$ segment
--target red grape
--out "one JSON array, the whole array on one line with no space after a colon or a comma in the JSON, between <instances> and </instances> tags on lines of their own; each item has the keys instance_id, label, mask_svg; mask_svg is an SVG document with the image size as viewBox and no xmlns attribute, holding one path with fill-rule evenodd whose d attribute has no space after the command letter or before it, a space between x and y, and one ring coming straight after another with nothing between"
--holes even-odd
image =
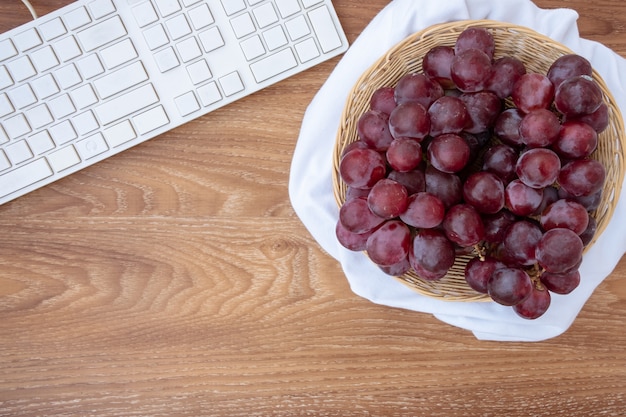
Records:
<instances>
[{"instance_id":1,"label":"red grape","mask_svg":"<svg viewBox=\"0 0 626 417\"><path fill-rule=\"evenodd\" d=\"M523 269L506 267L496 270L491 276L488 282L488 293L493 300L502 305L511 306L515 305L525 300L531 293L533 289L533 284L528 274Z\"/></svg>"},{"instance_id":2,"label":"red grape","mask_svg":"<svg viewBox=\"0 0 626 417\"><path fill-rule=\"evenodd\" d=\"M444 232L449 240L463 247L469 247L477 244L483 239L485 234L484 227L481 216L475 208L471 205L462 203L450 207L447 212L442 223Z\"/></svg>"},{"instance_id":3,"label":"red grape","mask_svg":"<svg viewBox=\"0 0 626 417\"><path fill-rule=\"evenodd\" d=\"M538 210L543 200L544 189L538 188L534 188L524 184L521 180L517 179L510 182L505 189L505 207L512 213L518 216L529 216Z\"/></svg>"},{"instance_id":4,"label":"red grape","mask_svg":"<svg viewBox=\"0 0 626 417\"><path fill-rule=\"evenodd\" d=\"M457 52L452 61L451 68L451 76L452 80L458 89L463 92L477 92L483 89L491 74L492 66L490 57L483 51L476 49L467 49L460 52Z\"/></svg>"},{"instance_id":5,"label":"red grape","mask_svg":"<svg viewBox=\"0 0 626 417\"><path fill-rule=\"evenodd\" d=\"M578 265L582 257L583 245L582 241L578 235L570 229L562 228L556 228L546 231L537 244L535 253L536 259L540 266L549 272L561 274L570 271Z\"/></svg>"},{"instance_id":6,"label":"red grape","mask_svg":"<svg viewBox=\"0 0 626 417\"><path fill-rule=\"evenodd\" d=\"M551 65L546 75L557 89L562 82L572 77L583 75L592 76L592 67L590 62L585 58L576 54L566 54L556 59Z\"/></svg>"},{"instance_id":7,"label":"red grape","mask_svg":"<svg viewBox=\"0 0 626 417\"><path fill-rule=\"evenodd\" d=\"M576 202L568 200L558 200L550 205L541 213L540 224L544 230L548 230L556 228L566 228L572 230L578 235L582 234L587 228L589 221L589 215L586 209L580 204Z\"/></svg>"},{"instance_id":8,"label":"red grape","mask_svg":"<svg viewBox=\"0 0 626 417\"><path fill-rule=\"evenodd\" d=\"M547 272L543 272L540 277L541 283L550 291L554 292L554 293L563 295L571 293L574 289L578 287L580 283L580 273L576 268L574 270L560 274L558 274Z\"/></svg>"},{"instance_id":9,"label":"red grape","mask_svg":"<svg viewBox=\"0 0 626 417\"><path fill-rule=\"evenodd\" d=\"M362 233L356 233L352 232L345 228L341 222L342 221L338 221L336 225L335 231L337 239L342 246L350 250L355 251L362 251L366 249L366 244L367 240L371 235L375 229L368 232Z\"/></svg>"},{"instance_id":10,"label":"red grape","mask_svg":"<svg viewBox=\"0 0 626 417\"><path fill-rule=\"evenodd\" d=\"M523 143L532 148L539 147L545 147L553 143L558 137L561 127L559 118L551 111L547 109L542 108L530 111L524 116L520 124L520 136Z\"/></svg>"},{"instance_id":11,"label":"red grape","mask_svg":"<svg viewBox=\"0 0 626 417\"><path fill-rule=\"evenodd\" d=\"M597 222L595 218L591 216L589 216L589 220L588 225L585 231L579 235L582 241L584 246L586 246L590 244L593 239L597 230Z\"/></svg>"},{"instance_id":12,"label":"red grape","mask_svg":"<svg viewBox=\"0 0 626 417\"><path fill-rule=\"evenodd\" d=\"M496 175L506 184L516 178L515 168L519 154L510 146L505 144L496 144L486 150L483 156L483 161L482 170L490 172Z\"/></svg>"},{"instance_id":13,"label":"red grape","mask_svg":"<svg viewBox=\"0 0 626 417\"><path fill-rule=\"evenodd\" d=\"M418 192L425 191L426 187L426 183L424 171L420 168L405 172L391 171L387 177L400 183L405 186L409 195L414 194Z\"/></svg>"},{"instance_id":14,"label":"red grape","mask_svg":"<svg viewBox=\"0 0 626 417\"><path fill-rule=\"evenodd\" d=\"M560 159L556 153L549 149L543 148L533 148L521 154L517 161L516 168L516 172L520 180L525 184L534 188L542 188L553 184L559 176L561 165Z\"/></svg>"},{"instance_id":15,"label":"red grape","mask_svg":"<svg viewBox=\"0 0 626 417\"><path fill-rule=\"evenodd\" d=\"M526 73L520 77L514 86L511 96L512 100L517 108L519 108L522 112L527 113L533 110L549 107L554 97L555 91L553 84L546 76L538 73Z\"/></svg>"},{"instance_id":16,"label":"red grape","mask_svg":"<svg viewBox=\"0 0 626 417\"><path fill-rule=\"evenodd\" d=\"M455 54L453 48L449 46L440 45L432 48L425 54L422 62L422 66L424 73L441 84L445 88L452 88L454 85L451 79L450 68Z\"/></svg>"},{"instance_id":17,"label":"red grape","mask_svg":"<svg viewBox=\"0 0 626 417\"><path fill-rule=\"evenodd\" d=\"M555 142L553 143L552 148L560 157L567 159L579 159L587 157L596 149L598 142L598 135L595 129L586 123L574 120L564 122L561 127L559 134Z\"/></svg>"},{"instance_id":18,"label":"red grape","mask_svg":"<svg viewBox=\"0 0 626 417\"><path fill-rule=\"evenodd\" d=\"M431 122L430 131L430 136L436 136L447 133L460 133L468 124L470 120L468 111L463 101L457 97L449 96L443 96L435 101L428 110Z\"/></svg>"},{"instance_id":19,"label":"red grape","mask_svg":"<svg viewBox=\"0 0 626 417\"><path fill-rule=\"evenodd\" d=\"M485 214L481 215L483 222L485 232L484 239L486 242L493 243L499 243L503 241L505 234L509 227L515 222L517 218L514 214L504 208L503 210L493 214Z\"/></svg>"},{"instance_id":20,"label":"red grape","mask_svg":"<svg viewBox=\"0 0 626 417\"><path fill-rule=\"evenodd\" d=\"M395 276L400 276L410 271L411 267L409 260L407 256L399 262L392 265L378 265L381 270L388 275Z\"/></svg>"},{"instance_id":21,"label":"red grape","mask_svg":"<svg viewBox=\"0 0 626 417\"><path fill-rule=\"evenodd\" d=\"M399 263L408 255L410 244L410 237L411 233L408 227L402 222L398 220L391 220L384 223L380 228L376 229L368 239L366 245L366 250L371 260L378 265L385 266L390 266Z\"/></svg>"},{"instance_id":22,"label":"red grape","mask_svg":"<svg viewBox=\"0 0 626 417\"><path fill-rule=\"evenodd\" d=\"M568 117L575 117L593 113L599 108L602 103L603 97L601 89L595 81L589 76L577 76L568 79L562 82L556 91L554 99L554 103L557 110Z\"/></svg>"},{"instance_id":23,"label":"red grape","mask_svg":"<svg viewBox=\"0 0 626 417\"><path fill-rule=\"evenodd\" d=\"M584 196L588 196L602 190L606 177L606 171L601 162L593 159L582 159L569 162L561 169L558 179L561 186L566 191L572 195L577 197Z\"/></svg>"},{"instance_id":24,"label":"red grape","mask_svg":"<svg viewBox=\"0 0 626 417\"><path fill-rule=\"evenodd\" d=\"M527 220L518 220L509 227L506 232L503 241L504 254L506 258L505 263L514 266L531 266L536 262L535 249L543 234L539 226L534 222Z\"/></svg>"},{"instance_id":25,"label":"red grape","mask_svg":"<svg viewBox=\"0 0 626 417\"><path fill-rule=\"evenodd\" d=\"M385 151L393 139L389 127L389 115L375 110L369 110L360 117L357 123L357 129L360 139L373 149L380 151Z\"/></svg>"},{"instance_id":26,"label":"red grape","mask_svg":"<svg viewBox=\"0 0 626 417\"><path fill-rule=\"evenodd\" d=\"M370 188L381 179L385 177L386 171L386 165L382 156L376 151L372 149L359 148L355 148L345 154L341 159L339 169L341 177L348 186L356 188Z\"/></svg>"},{"instance_id":27,"label":"red grape","mask_svg":"<svg viewBox=\"0 0 626 417\"><path fill-rule=\"evenodd\" d=\"M470 175L466 180L463 186L463 193L465 201L475 207L481 213L487 213L492 214L501 210L504 206L505 201L504 194L504 185L501 179L494 174L486 171L479 171Z\"/></svg>"},{"instance_id":28,"label":"red grape","mask_svg":"<svg viewBox=\"0 0 626 417\"><path fill-rule=\"evenodd\" d=\"M476 134L484 132L493 127L502 109L502 102L494 93L487 91L479 91L474 93L465 93L458 97L465 103L470 119L469 125L465 129L467 132Z\"/></svg>"},{"instance_id":29,"label":"red grape","mask_svg":"<svg viewBox=\"0 0 626 417\"><path fill-rule=\"evenodd\" d=\"M395 88L386 86L377 89L372 95L370 99L370 109L384 113L388 115L393 111L397 104L395 100Z\"/></svg>"},{"instance_id":30,"label":"red grape","mask_svg":"<svg viewBox=\"0 0 626 417\"><path fill-rule=\"evenodd\" d=\"M450 133L437 136L430 143L427 149L427 155L429 160L434 167L443 172L454 173L461 171L468 163L470 156L470 149L468 144L460 135Z\"/></svg>"},{"instance_id":31,"label":"red grape","mask_svg":"<svg viewBox=\"0 0 626 417\"><path fill-rule=\"evenodd\" d=\"M471 288L480 293L487 294L488 290L488 282L491 276L498 269L505 267L502 263L493 257L488 256L483 259L476 257L468 261L465 267L464 274L466 281Z\"/></svg>"},{"instance_id":32,"label":"red grape","mask_svg":"<svg viewBox=\"0 0 626 417\"><path fill-rule=\"evenodd\" d=\"M493 58L495 50L495 41L492 34L486 28L478 27L470 27L465 29L460 33L455 42L454 49L455 53L458 54L470 49L479 49L488 56L490 60Z\"/></svg>"},{"instance_id":33,"label":"red grape","mask_svg":"<svg viewBox=\"0 0 626 417\"><path fill-rule=\"evenodd\" d=\"M523 145L519 129L524 113L520 110L516 108L509 108L500 113L496 119L494 126L494 133L502 142L513 147L517 147Z\"/></svg>"},{"instance_id":34,"label":"red grape","mask_svg":"<svg viewBox=\"0 0 626 417\"><path fill-rule=\"evenodd\" d=\"M526 73L526 68L522 61L514 57L508 56L504 56L494 61L492 68L492 73L485 86L485 89L494 92L499 98L504 99L510 96L513 90L514 85L520 77Z\"/></svg>"},{"instance_id":35,"label":"red grape","mask_svg":"<svg viewBox=\"0 0 626 417\"><path fill-rule=\"evenodd\" d=\"M609 114L609 109L606 103L602 102L598 109L592 113L583 115L576 118L570 118L573 120L578 120L588 124L598 133L603 132L608 126L610 121Z\"/></svg>"},{"instance_id":36,"label":"red grape","mask_svg":"<svg viewBox=\"0 0 626 417\"><path fill-rule=\"evenodd\" d=\"M421 73L410 73L401 77L395 87L395 99L398 105L408 102L416 102L420 104L427 110L433 102L444 95L443 87L437 82L426 75Z\"/></svg>"},{"instance_id":37,"label":"red grape","mask_svg":"<svg viewBox=\"0 0 626 417\"><path fill-rule=\"evenodd\" d=\"M400 215L400 219L409 225L418 228L432 228L438 226L443 220L445 213L445 207L443 203L438 197L426 192L420 192L409 197L408 206L405 212Z\"/></svg>"},{"instance_id":38,"label":"red grape","mask_svg":"<svg viewBox=\"0 0 626 417\"><path fill-rule=\"evenodd\" d=\"M415 235L412 246L411 255L409 259L413 267L418 273L422 271L421 276L426 279L437 279L443 277L453 265L455 260L455 251L453 245L440 230L432 229L424 229Z\"/></svg>"},{"instance_id":39,"label":"red grape","mask_svg":"<svg viewBox=\"0 0 626 417\"><path fill-rule=\"evenodd\" d=\"M408 193L405 187L400 183L390 179L386 178L377 182L372 188L367 198L367 203L371 211L376 215L386 219L390 219L398 216L406 210L408 205Z\"/></svg>"},{"instance_id":40,"label":"red grape","mask_svg":"<svg viewBox=\"0 0 626 417\"><path fill-rule=\"evenodd\" d=\"M417 168L422 161L422 148L419 142L412 138L401 137L393 140L389 146L386 153L387 160L390 166L395 170L401 172L406 172Z\"/></svg>"},{"instance_id":41,"label":"red grape","mask_svg":"<svg viewBox=\"0 0 626 417\"><path fill-rule=\"evenodd\" d=\"M347 201L341 206L339 214L339 220L344 227L349 231L353 233L360 234L370 231L374 229L384 222L385 219L373 213L370 208L365 197L358 197Z\"/></svg>"},{"instance_id":42,"label":"red grape","mask_svg":"<svg viewBox=\"0 0 626 417\"><path fill-rule=\"evenodd\" d=\"M444 204L447 208L462 201L462 184L460 179L457 175L443 172L432 166L427 166L425 173L425 191L426 191L438 197Z\"/></svg>"},{"instance_id":43,"label":"red grape","mask_svg":"<svg viewBox=\"0 0 626 417\"><path fill-rule=\"evenodd\" d=\"M400 104L392 111L389 117L389 128L391 133L394 138L405 137L409 137L414 138L420 141L430 132L430 119L426 108L422 105L413 101L409 101Z\"/></svg>"},{"instance_id":44,"label":"red grape","mask_svg":"<svg viewBox=\"0 0 626 417\"><path fill-rule=\"evenodd\" d=\"M551 301L551 296L548 290L544 288L538 288L534 285L531 292L527 298L513 306L513 310L522 318L533 320L538 318L544 314L549 308Z\"/></svg>"}]
</instances>

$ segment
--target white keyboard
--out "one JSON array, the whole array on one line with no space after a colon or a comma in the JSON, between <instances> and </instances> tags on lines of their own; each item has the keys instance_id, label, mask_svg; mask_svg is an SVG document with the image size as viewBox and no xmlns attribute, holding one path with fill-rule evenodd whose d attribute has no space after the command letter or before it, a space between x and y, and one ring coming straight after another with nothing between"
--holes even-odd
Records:
<instances>
[{"instance_id":1,"label":"white keyboard","mask_svg":"<svg viewBox=\"0 0 626 417\"><path fill-rule=\"evenodd\" d=\"M348 43L330 0L79 0L54 12L0 35L0 205L95 163L340 54L347 49Z\"/></svg>"}]
</instances>

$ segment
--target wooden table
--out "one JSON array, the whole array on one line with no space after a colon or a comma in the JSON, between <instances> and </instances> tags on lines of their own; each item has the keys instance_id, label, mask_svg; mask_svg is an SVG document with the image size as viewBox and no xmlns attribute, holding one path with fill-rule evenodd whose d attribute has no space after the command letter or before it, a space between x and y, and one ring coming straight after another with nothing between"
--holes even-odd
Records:
<instances>
[{"instance_id":1,"label":"wooden table","mask_svg":"<svg viewBox=\"0 0 626 417\"><path fill-rule=\"evenodd\" d=\"M0 416L514 416L626 416L626 263L624 259L591 297L570 329L562 336L540 343L478 342L471 333L440 322L429 315L375 305L353 294L337 262L325 253L306 231L291 207L287 191L290 164L304 111L339 59L335 59L19 199L0 207ZM626 6L622 1L537 0L539 7L570 7L578 10L581 36L601 42L626 57ZM352 42L387 0L336 0L334 4ZM18 0L0 1L0 31L8 30L31 18ZM71 0L33 0L40 16L67 3Z\"/></svg>"}]
</instances>

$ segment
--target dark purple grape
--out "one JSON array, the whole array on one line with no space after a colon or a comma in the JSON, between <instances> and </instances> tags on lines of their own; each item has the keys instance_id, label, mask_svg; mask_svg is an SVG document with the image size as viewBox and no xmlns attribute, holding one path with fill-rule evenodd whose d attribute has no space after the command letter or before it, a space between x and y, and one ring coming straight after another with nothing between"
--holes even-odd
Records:
<instances>
[{"instance_id":1,"label":"dark purple grape","mask_svg":"<svg viewBox=\"0 0 626 417\"><path fill-rule=\"evenodd\" d=\"M554 186L549 186L542 189L542 202L536 210L532 215L539 215L551 204L559 200L559 192Z\"/></svg>"},{"instance_id":2,"label":"dark purple grape","mask_svg":"<svg viewBox=\"0 0 626 417\"><path fill-rule=\"evenodd\" d=\"M562 124L558 137L551 147L558 155L565 159L580 159L589 156L596 148L598 144L598 135L595 129L586 123L579 121L567 121Z\"/></svg>"},{"instance_id":3,"label":"dark purple grape","mask_svg":"<svg viewBox=\"0 0 626 417\"><path fill-rule=\"evenodd\" d=\"M519 147L523 145L519 129L524 113L520 110L516 108L509 108L500 113L496 119L494 126L494 133L502 142L513 147Z\"/></svg>"},{"instance_id":4,"label":"dark purple grape","mask_svg":"<svg viewBox=\"0 0 626 417\"><path fill-rule=\"evenodd\" d=\"M566 120L577 120L586 123L596 130L597 133L601 133L608 127L610 122L609 111L608 105L603 101L596 111L590 114L583 115L576 118L570 118Z\"/></svg>"},{"instance_id":5,"label":"dark purple grape","mask_svg":"<svg viewBox=\"0 0 626 417\"><path fill-rule=\"evenodd\" d=\"M412 246L411 255L409 258L412 266L418 275L426 279L438 279L444 276L452 266L455 260L455 251L453 245L440 230L432 229L424 229L415 235Z\"/></svg>"},{"instance_id":6,"label":"dark purple grape","mask_svg":"<svg viewBox=\"0 0 626 417\"><path fill-rule=\"evenodd\" d=\"M542 108L548 108L554 99L555 91L553 84L546 76L538 73L526 73L520 77L514 86L511 96L513 102L518 109L525 113Z\"/></svg>"},{"instance_id":7,"label":"dark purple grape","mask_svg":"<svg viewBox=\"0 0 626 417\"><path fill-rule=\"evenodd\" d=\"M427 156L432 166L443 172L450 173L455 173L460 171L466 166L469 161L470 155L470 149L468 143L459 135L450 133L437 136L429 144L427 150Z\"/></svg>"},{"instance_id":8,"label":"dark purple grape","mask_svg":"<svg viewBox=\"0 0 626 417\"><path fill-rule=\"evenodd\" d=\"M392 111L389 117L389 127L391 134L394 138L405 137L410 137L420 141L429 134L430 128L430 118L425 107L417 102L412 101L408 101L400 104Z\"/></svg>"},{"instance_id":9,"label":"dark purple grape","mask_svg":"<svg viewBox=\"0 0 626 417\"><path fill-rule=\"evenodd\" d=\"M465 103L470 119L469 125L464 130L470 133L479 134L493 127L502 109L502 102L494 93L487 91L480 91L472 93L465 93L458 97Z\"/></svg>"},{"instance_id":10,"label":"dark purple grape","mask_svg":"<svg viewBox=\"0 0 626 417\"><path fill-rule=\"evenodd\" d=\"M400 219L409 225L418 228L432 228L440 225L443 220L445 213L445 207L443 203L438 197L426 192L420 192L409 197L407 210L400 215Z\"/></svg>"},{"instance_id":11,"label":"dark purple grape","mask_svg":"<svg viewBox=\"0 0 626 417\"><path fill-rule=\"evenodd\" d=\"M389 266L394 265L402 261L408 255L410 244L410 238L411 234L409 228L402 222L398 220L390 220L374 231L367 241L366 248L368 255L373 262L380 266Z\"/></svg>"},{"instance_id":12,"label":"dark purple grape","mask_svg":"<svg viewBox=\"0 0 626 417\"><path fill-rule=\"evenodd\" d=\"M445 216L442 224L445 234L449 240L463 247L468 247L478 244L485 236L484 227L481 216L475 208L468 204L458 204L449 208Z\"/></svg>"},{"instance_id":13,"label":"dark purple grape","mask_svg":"<svg viewBox=\"0 0 626 417\"><path fill-rule=\"evenodd\" d=\"M514 85L520 77L526 73L526 69L524 63L520 60L511 56L504 56L494 61L492 68L492 73L485 86L485 89L495 93L499 98L504 99L510 96L513 90Z\"/></svg>"},{"instance_id":14,"label":"dark purple grape","mask_svg":"<svg viewBox=\"0 0 626 417\"><path fill-rule=\"evenodd\" d=\"M557 139L561 129L561 124L559 118L552 111L542 108L530 111L524 116L520 124L520 136L523 143L532 148L549 146Z\"/></svg>"},{"instance_id":15,"label":"dark purple grape","mask_svg":"<svg viewBox=\"0 0 626 417\"><path fill-rule=\"evenodd\" d=\"M389 115L375 110L369 110L360 117L357 123L357 129L360 139L364 142L371 148L378 151L385 151L393 139L389 127Z\"/></svg>"},{"instance_id":16,"label":"dark purple grape","mask_svg":"<svg viewBox=\"0 0 626 417\"><path fill-rule=\"evenodd\" d=\"M469 114L464 103L460 98L451 96L443 96L435 101L428 110L431 122L430 131L431 136L436 136L447 133L459 133L464 130L470 121Z\"/></svg>"},{"instance_id":17,"label":"dark purple grape","mask_svg":"<svg viewBox=\"0 0 626 417\"><path fill-rule=\"evenodd\" d=\"M538 210L543 200L544 190L540 188L534 188L524 184L521 180L517 179L510 182L505 189L505 207L517 216L529 216Z\"/></svg>"},{"instance_id":18,"label":"dark purple grape","mask_svg":"<svg viewBox=\"0 0 626 417\"><path fill-rule=\"evenodd\" d=\"M530 295L524 300L514 305L513 308L516 314L525 319L533 320L542 316L549 308L551 301L551 296L548 290L542 287L538 288L534 284Z\"/></svg>"},{"instance_id":19,"label":"dark purple grape","mask_svg":"<svg viewBox=\"0 0 626 417\"><path fill-rule=\"evenodd\" d=\"M599 108L603 101L603 96L602 91L596 82L590 76L577 76L568 79L562 82L556 91L554 98L554 102L556 109L568 118L591 114Z\"/></svg>"},{"instance_id":20,"label":"dark purple grape","mask_svg":"<svg viewBox=\"0 0 626 417\"><path fill-rule=\"evenodd\" d=\"M583 245L582 241L578 235L570 229L562 228L556 228L546 231L537 244L535 253L536 259L540 266L548 272L560 274L570 271L577 266L582 258Z\"/></svg>"},{"instance_id":21,"label":"dark purple grape","mask_svg":"<svg viewBox=\"0 0 626 417\"><path fill-rule=\"evenodd\" d=\"M452 88L454 85L451 79L450 69L455 53L452 47L443 45L439 45L432 48L425 54L422 62L422 66L424 73L434 80L438 82L445 88Z\"/></svg>"},{"instance_id":22,"label":"dark purple grape","mask_svg":"<svg viewBox=\"0 0 626 417\"><path fill-rule=\"evenodd\" d=\"M424 191L426 190L426 184L425 175L423 170L418 168L410 171L406 172L391 171L387 177L389 179L394 180L400 183L405 186L409 195Z\"/></svg>"},{"instance_id":23,"label":"dark purple grape","mask_svg":"<svg viewBox=\"0 0 626 417\"><path fill-rule=\"evenodd\" d=\"M558 198L574 201L582 205L588 211L592 211L596 210L599 206L602 197L603 191L602 189L592 194L585 196L574 196L561 187L558 191Z\"/></svg>"},{"instance_id":24,"label":"dark purple grape","mask_svg":"<svg viewBox=\"0 0 626 417\"><path fill-rule=\"evenodd\" d=\"M580 204L576 202L568 200L558 200L547 207L541 214L540 223L544 230L548 230L558 228L566 228L571 230L578 235L582 234L586 230L589 223L589 215L586 209Z\"/></svg>"},{"instance_id":25,"label":"dark purple grape","mask_svg":"<svg viewBox=\"0 0 626 417\"><path fill-rule=\"evenodd\" d=\"M372 188L367 198L367 204L371 211L376 215L385 219L391 219L400 215L407 209L408 203L408 193L406 187L398 182L387 178L377 182Z\"/></svg>"},{"instance_id":26,"label":"dark purple grape","mask_svg":"<svg viewBox=\"0 0 626 417\"><path fill-rule=\"evenodd\" d=\"M561 169L558 179L560 184L567 192L576 197L589 196L602 190L606 177L606 171L601 162L591 159L582 159L569 162Z\"/></svg>"},{"instance_id":27,"label":"dark purple grape","mask_svg":"<svg viewBox=\"0 0 626 417\"><path fill-rule=\"evenodd\" d=\"M549 290L557 294L565 295L570 293L580 285L580 275L579 270L575 269L566 273L558 274L547 272L543 272L540 278L541 283Z\"/></svg>"},{"instance_id":28,"label":"dark purple grape","mask_svg":"<svg viewBox=\"0 0 626 417\"><path fill-rule=\"evenodd\" d=\"M419 166L422 161L422 148L420 142L412 138L401 137L393 140L389 146L386 153L387 160L392 169L401 172L405 172L413 170Z\"/></svg>"},{"instance_id":29,"label":"dark purple grape","mask_svg":"<svg viewBox=\"0 0 626 417\"><path fill-rule=\"evenodd\" d=\"M464 51L472 49L476 49L480 50L487 55L490 60L493 59L495 48L495 41L492 34L488 29L481 27L468 27L461 32L455 42L454 51L457 55Z\"/></svg>"},{"instance_id":30,"label":"dark purple grape","mask_svg":"<svg viewBox=\"0 0 626 417\"><path fill-rule=\"evenodd\" d=\"M401 77L395 87L395 99L398 105L408 102L415 102L420 104L427 110L433 102L444 95L443 87L437 82L426 75L421 73L410 73Z\"/></svg>"},{"instance_id":31,"label":"dark purple grape","mask_svg":"<svg viewBox=\"0 0 626 417\"><path fill-rule=\"evenodd\" d=\"M591 63L585 58L576 54L567 54L556 59L551 65L546 75L557 89L562 82L572 77L583 75L591 76L593 71Z\"/></svg>"},{"instance_id":32,"label":"dark purple grape","mask_svg":"<svg viewBox=\"0 0 626 417\"><path fill-rule=\"evenodd\" d=\"M348 186L361 189L366 188L370 188L381 179L385 177L386 171L386 164L380 153L372 149L355 148L345 154L341 159L339 168L340 176Z\"/></svg>"},{"instance_id":33,"label":"dark purple grape","mask_svg":"<svg viewBox=\"0 0 626 417\"><path fill-rule=\"evenodd\" d=\"M345 199L346 201L350 200L354 198L362 197L367 198L367 197L369 193L370 189L361 189L350 187L348 187L346 191L346 195Z\"/></svg>"},{"instance_id":34,"label":"dark purple grape","mask_svg":"<svg viewBox=\"0 0 626 417\"><path fill-rule=\"evenodd\" d=\"M463 185L463 193L466 203L470 204L481 213L488 213L492 214L501 210L504 206L505 201L504 196L504 185L501 179L493 173L485 171L479 171L472 174L468 177Z\"/></svg>"},{"instance_id":35,"label":"dark purple grape","mask_svg":"<svg viewBox=\"0 0 626 417\"><path fill-rule=\"evenodd\" d=\"M487 294L488 290L488 282L491 276L497 269L505 267L501 262L494 258L487 255L484 259L477 257L473 258L467 262L464 272L465 280L471 288L480 293Z\"/></svg>"},{"instance_id":36,"label":"dark purple grape","mask_svg":"<svg viewBox=\"0 0 626 417\"><path fill-rule=\"evenodd\" d=\"M397 104L395 100L395 88L387 86L385 86L377 89L372 95L370 99L370 109L384 113L388 115L393 111Z\"/></svg>"},{"instance_id":37,"label":"dark purple grape","mask_svg":"<svg viewBox=\"0 0 626 417\"><path fill-rule=\"evenodd\" d=\"M589 216L589 220L588 225L585 231L579 235L582 241L584 246L588 246L592 241L596 233L597 229L597 223L596 219L592 216Z\"/></svg>"},{"instance_id":38,"label":"dark purple grape","mask_svg":"<svg viewBox=\"0 0 626 417\"><path fill-rule=\"evenodd\" d=\"M411 266L409 261L408 256L399 262L395 264L387 266L379 265L378 266L382 271L388 275L393 276L397 276L395 277L401 276L407 273L411 270Z\"/></svg>"},{"instance_id":39,"label":"dark purple grape","mask_svg":"<svg viewBox=\"0 0 626 417\"><path fill-rule=\"evenodd\" d=\"M543 148L534 148L526 151L521 154L517 161L516 168L516 173L521 181L528 186L535 188L543 188L552 185L556 181L559 176L561 168L561 164L560 159L556 153L549 149Z\"/></svg>"},{"instance_id":40,"label":"dark purple grape","mask_svg":"<svg viewBox=\"0 0 626 417\"><path fill-rule=\"evenodd\" d=\"M447 208L462 201L462 183L460 179L457 175L442 172L432 166L428 166L425 171L425 191L426 191L438 197L444 204Z\"/></svg>"},{"instance_id":41,"label":"dark purple grape","mask_svg":"<svg viewBox=\"0 0 626 417\"><path fill-rule=\"evenodd\" d=\"M370 209L366 197L359 197L346 201L341 207L339 213L339 219L343 226L349 231L353 233L360 234L365 233L374 229L383 223L385 219L373 213Z\"/></svg>"},{"instance_id":42,"label":"dark purple grape","mask_svg":"<svg viewBox=\"0 0 626 417\"><path fill-rule=\"evenodd\" d=\"M451 68L451 76L452 80L458 89L463 92L477 92L482 90L487 82L491 74L492 66L490 57L483 51L476 49L467 49L456 53L452 61Z\"/></svg>"},{"instance_id":43,"label":"dark purple grape","mask_svg":"<svg viewBox=\"0 0 626 417\"><path fill-rule=\"evenodd\" d=\"M483 214L482 216L485 233L484 238L485 241L491 243L501 243L509 226L511 226L517 219L516 215L505 209L493 214Z\"/></svg>"},{"instance_id":44,"label":"dark purple grape","mask_svg":"<svg viewBox=\"0 0 626 417\"><path fill-rule=\"evenodd\" d=\"M510 266L529 266L534 265L536 261L535 250L539 241L543 235L543 233L537 224L528 220L519 220L508 227L503 240L503 246L505 258L503 261Z\"/></svg>"},{"instance_id":45,"label":"dark purple grape","mask_svg":"<svg viewBox=\"0 0 626 417\"><path fill-rule=\"evenodd\" d=\"M502 180L505 185L516 178L515 168L517 162L518 154L511 146L504 144L497 144L488 148L483 155L483 162L482 169L498 176Z\"/></svg>"},{"instance_id":46,"label":"dark purple grape","mask_svg":"<svg viewBox=\"0 0 626 417\"><path fill-rule=\"evenodd\" d=\"M342 246L350 250L355 251L362 251L366 249L366 244L367 240L371 235L375 229L368 232L362 233L355 233L350 231L344 227L340 220L336 225L335 231L337 239Z\"/></svg>"},{"instance_id":47,"label":"dark purple grape","mask_svg":"<svg viewBox=\"0 0 626 417\"><path fill-rule=\"evenodd\" d=\"M523 269L506 267L496 270L491 276L488 282L488 294L494 301L502 305L511 306L515 305L525 300L531 293L533 289L533 284L528 274Z\"/></svg>"}]
</instances>

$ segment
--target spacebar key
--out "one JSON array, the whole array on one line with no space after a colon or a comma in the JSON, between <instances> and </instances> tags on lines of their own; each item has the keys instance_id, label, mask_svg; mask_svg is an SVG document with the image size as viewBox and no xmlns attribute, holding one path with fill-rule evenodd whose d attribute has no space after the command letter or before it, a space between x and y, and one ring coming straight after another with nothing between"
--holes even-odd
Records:
<instances>
[{"instance_id":1,"label":"spacebar key","mask_svg":"<svg viewBox=\"0 0 626 417\"><path fill-rule=\"evenodd\" d=\"M127 116L154 103L158 102L158 97L152 84L147 84L108 101L95 108L95 111L102 124L105 125Z\"/></svg>"},{"instance_id":2,"label":"spacebar key","mask_svg":"<svg viewBox=\"0 0 626 417\"><path fill-rule=\"evenodd\" d=\"M0 177L0 197L3 197L44 179L54 174L45 159L41 158L24 165L23 165L1 176Z\"/></svg>"}]
</instances>

